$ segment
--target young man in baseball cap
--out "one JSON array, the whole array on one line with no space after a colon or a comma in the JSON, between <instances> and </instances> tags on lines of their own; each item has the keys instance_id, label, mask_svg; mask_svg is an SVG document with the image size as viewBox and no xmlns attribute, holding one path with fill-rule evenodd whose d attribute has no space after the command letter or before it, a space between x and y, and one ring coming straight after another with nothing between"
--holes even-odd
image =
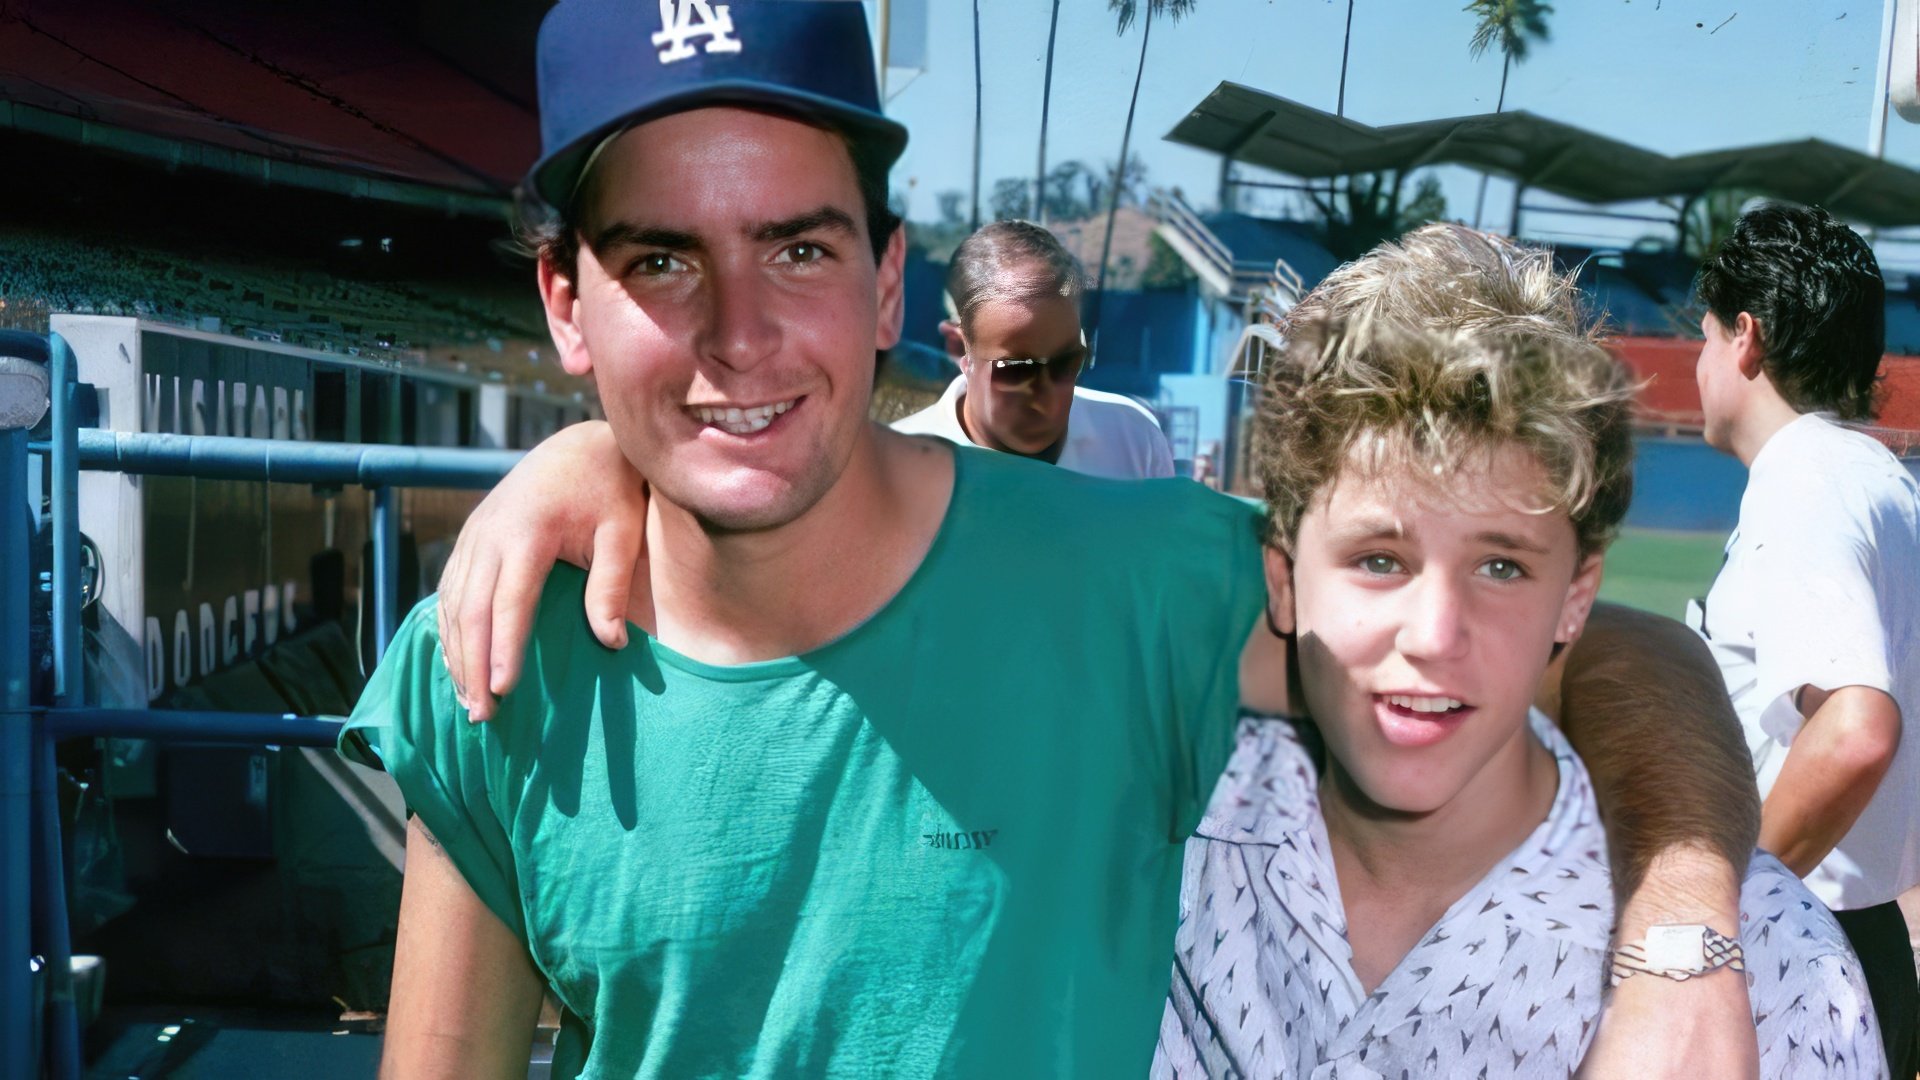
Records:
<instances>
[{"instance_id":1,"label":"young man in baseball cap","mask_svg":"<svg viewBox=\"0 0 1920 1080\"><path fill-rule=\"evenodd\" d=\"M1228 755L1236 706L1258 675L1285 671L1264 624L1258 513L1193 484L1105 482L1006 456L905 437L866 422L875 351L898 338L903 239L879 200L901 133L879 116L861 8L850 3L565 0L547 19L540 45L546 147L531 184L558 216L541 237L540 286L564 364L594 377L609 421L564 433L498 490L448 573L467 599L416 609L367 689L343 744L391 770L414 812L388 1037L389 1070L399 1075L506 1075L522 1068L543 983L564 1005L555 1076L1126 1076L1147 1067L1167 978L1181 850ZM1670 697L1627 709L1615 697L1601 716L1638 739L1625 754L1588 753L1618 788L1640 752L1707 762L1634 806L1651 831L1616 838L1628 884L1664 859L1622 924L1731 917L1754 814L1739 752L1714 742L1718 714L1678 715ZM1616 1052L1688 1042L1738 1066L1754 1054L1743 994L1700 979L1676 989L1632 988ZM1714 683L1669 657L1657 626L1642 648L1614 650L1640 677ZM1011 638L996 581L1018 574L1030 616ZM594 588L572 568L546 575L555 554L625 572ZM1592 677L1568 682L1569 714L1591 693Z\"/></svg>"}]
</instances>

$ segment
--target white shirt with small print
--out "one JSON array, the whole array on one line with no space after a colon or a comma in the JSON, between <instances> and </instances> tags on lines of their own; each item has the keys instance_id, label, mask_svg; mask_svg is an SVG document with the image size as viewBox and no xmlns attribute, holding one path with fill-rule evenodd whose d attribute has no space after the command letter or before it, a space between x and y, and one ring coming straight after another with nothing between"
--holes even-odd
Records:
<instances>
[{"instance_id":1,"label":"white shirt with small print","mask_svg":"<svg viewBox=\"0 0 1920 1080\"><path fill-rule=\"evenodd\" d=\"M1064 447L1056 464L1070 471L1112 479L1145 479L1175 476L1171 447L1150 410L1129 397L1075 385ZM955 379L932 406L896 421L892 429L907 434L935 435L964 446L974 445L960 420L959 409L967 387L966 375Z\"/></svg>"},{"instance_id":2,"label":"white shirt with small print","mask_svg":"<svg viewBox=\"0 0 1920 1080\"><path fill-rule=\"evenodd\" d=\"M1920 715L1920 484L1884 446L1866 435L1809 413L1780 428L1756 453L1723 565L1704 603L1689 602L1686 621L1704 637L1718 664L1747 737L1762 797L1770 793L1806 720L1795 706L1794 693L1805 684L1828 690L1861 685L1893 697L1908 725L1887 772L1849 831L1805 880L1814 894L1834 910L1855 910L1889 902L1920 883L1920 738L1913 737L1912 719Z\"/></svg>"},{"instance_id":3,"label":"white shirt with small print","mask_svg":"<svg viewBox=\"0 0 1920 1080\"><path fill-rule=\"evenodd\" d=\"M1546 821L1453 905L1370 994L1354 972L1346 917L1318 798L1315 768L1292 726L1283 720L1243 720L1234 755L1186 852L1173 978L1153 1063L1153 1076L1375 1080L1571 1076L1590 1043L1600 1013L1613 911L1605 837L1585 767L1551 722L1535 712L1531 729L1558 760L1560 785ZM1883 1046L1858 965L1833 918L1775 858L1756 852L1743 886L1741 928L1764 1077L1879 1078L1885 1073Z\"/></svg>"}]
</instances>

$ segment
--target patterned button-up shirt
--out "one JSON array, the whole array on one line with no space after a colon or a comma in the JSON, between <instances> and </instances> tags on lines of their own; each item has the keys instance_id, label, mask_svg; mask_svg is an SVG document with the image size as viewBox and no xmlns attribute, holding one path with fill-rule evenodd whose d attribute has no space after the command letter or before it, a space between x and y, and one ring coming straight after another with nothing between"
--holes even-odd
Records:
<instances>
[{"instance_id":1,"label":"patterned button-up shirt","mask_svg":"<svg viewBox=\"0 0 1920 1080\"><path fill-rule=\"evenodd\" d=\"M1554 725L1536 712L1533 732L1558 759L1560 786L1546 821L1459 900L1370 994L1354 973L1345 912L1318 798L1315 767L1290 723L1274 720L1243 722L1234 756L1186 855L1172 986L1152 1069L1155 1077L1340 1078L1347 1080L1571 1076L1589 1044L1600 1013L1613 910L1605 839L1586 769ZM1830 913L1774 857L1756 852L1743 887L1741 932L1764 1077L1876 1078L1886 1072L1881 1041L1858 964Z\"/></svg>"}]
</instances>

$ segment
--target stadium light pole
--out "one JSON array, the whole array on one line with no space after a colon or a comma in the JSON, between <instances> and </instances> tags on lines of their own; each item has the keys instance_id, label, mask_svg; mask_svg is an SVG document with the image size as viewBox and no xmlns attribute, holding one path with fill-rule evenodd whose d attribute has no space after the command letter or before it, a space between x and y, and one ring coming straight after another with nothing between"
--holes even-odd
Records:
<instances>
[{"instance_id":1,"label":"stadium light pole","mask_svg":"<svg viewBox=\"0 0 1920 1080\"><path fill-rule=\"evenodd\" d=\"M880 101L884 104L887 99L887 78L889 62L890 26L890 0L877 0L876 8L877 38L876 43L877 87Z\"/></svg>"},{"instance_id":2,"label":"stadium light pole","mask_svg":"<svg viewBox=\"0 0 1920 1080\"><path fill-rule=\"evenodd\" d=\"M49 403L45 340L26 334L0 332L0 1074L24 1077L34 1075L36 1034L33 1021L31 847L33 746L31 707L31 655L29 647L32 513L28 501L28 433L46 413Z\"/></svg>"},{"instance_id":3,"label":"stadium light pole","mask_svg":"<svg viewBox=\"0 0 1920 1080\"><path fill-rule=\"evenodd\" d=\"M1884 0L1884 9L1872 109L1871 108L1867 153L1874 158L1884 158L1885 141L1891 86L1897 0Z\"/></svg>"}]
</instances>

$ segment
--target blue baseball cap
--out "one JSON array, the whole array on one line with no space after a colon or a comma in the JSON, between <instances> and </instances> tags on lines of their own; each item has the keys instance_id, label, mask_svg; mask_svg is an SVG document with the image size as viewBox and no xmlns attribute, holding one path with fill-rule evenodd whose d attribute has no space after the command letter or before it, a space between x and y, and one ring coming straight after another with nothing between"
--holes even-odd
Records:
<instances>
[{"instance_id":1,"label":"blue baseball cap","mask_svg":"<svg viewBox=\"0 0 1920 1080\"><path fill-rule=\"evenodd\" d=\"M669 114L712 105L740 105L789 113L844 133L870 162L889 168L906 147L907 129L883 115L878 98L872 49L863 6L856 0L561 0L544 19L538 38L538 85L543 152L528 176L526 187L551 208L566 209L600 146L626 129Z\"/></svg>"}]
</instances>

